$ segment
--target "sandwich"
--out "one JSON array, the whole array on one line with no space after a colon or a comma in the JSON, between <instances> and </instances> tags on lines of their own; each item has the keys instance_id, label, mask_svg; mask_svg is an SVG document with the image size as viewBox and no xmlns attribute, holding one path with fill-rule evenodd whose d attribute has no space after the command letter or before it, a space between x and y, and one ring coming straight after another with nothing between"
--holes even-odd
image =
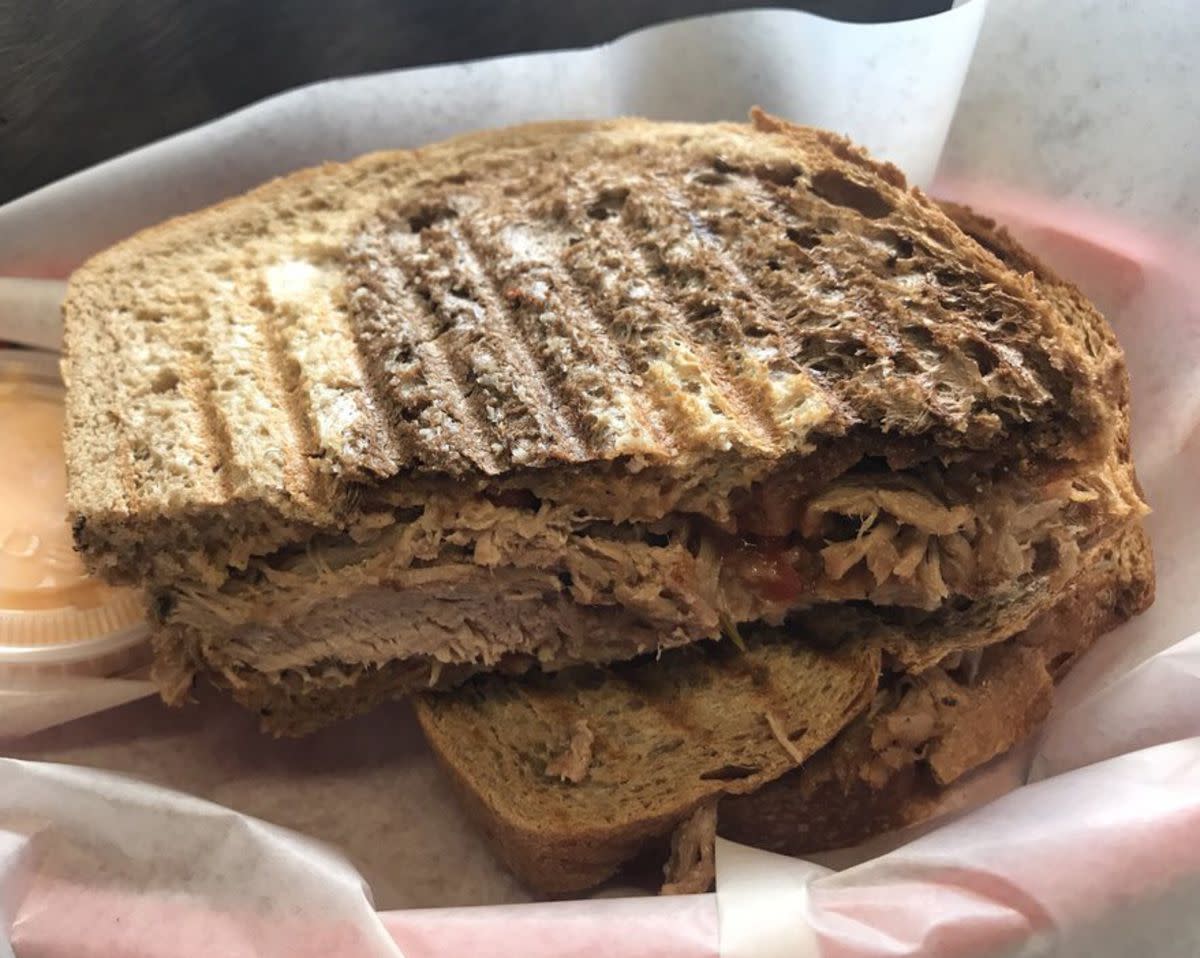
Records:
<instances>
[{"instance_id":1,"label":"sandwich","mask_svg":"<svg viewBox=\"0 0 1200 958\"><path fill-rule=\"evenodd\" d=\"M1112 330L1082 296L969 211L943 209L843 138L754 112L750 124L685 124L627 120L524 126L307 170L141 233L92 259L73 275L65 302L68 499L76 545L93 573L142 588L155 632L155 676L167 702L184 702L197 678L222 686L276 734L302 734L396 696L422 693L419 711L429 737L485 820L522 838L505 854L532 884L572 891L610 873L635 849L711 812L716 797L761 794L866 735L935 675L992 669L990 656L1066 608L1109 551L1115 568L1138 567L1143 599L1121 601L1120 614L1138 610L1152 580L1140 522L1145 510L1128 454L1127 374ZM544 848L494 800L500 791L542 802L544 785L577 811L590 779L617 819L633 792L599 786L606 741L597 715L635 710L639 702L668 725L673 706L698 708L712 737L694 754L689 731L649 743L659 756L683 749L656 780L670 801L620 840L594 833L569 847L603 866L556 882L520 860L545 861ZM529 726L508 706L548 722L541 698L583 707L565 726ZM727 701L744 704L743 725L717 731ZM565 849L575 825L563 818L547 843ZM1008 731L1000 721L980 735L1001 749ZM1098 607L1079 613L1108 624L1117 613ZM1027 680L1040 658L1020 653ZM692 766L704 788L682 788Z\"/></svg>"},{"instance_id":2,"label":"sandwich","mask_svg":"<svg viewBox=\"0 0 1200 958\"><path fill-rule=\"evenodd\" d=\"M855 845L873 836L922 821L940 811L949 786L1027 738L1050 712L1054 685L1098 637L1150 606L1154 597L1154 567L1136 478L1130 464L1128 383L1119 368L1108 395L1117 419L1100 472L1123 475L1125 504L1080 538L1079 554L1059 554L1052 575L1039 574L1037 557L1011 584L988 597L954 601L932 611L873 603L818 603L793 613L783 628L759 625L744 642L700 644L627 663L518 677L480 676L451 693L419 695L415 707L426 736L459 794L503 861L534 891L551 895L572 894L596 886L633 860L663 862L664 893L707 891L714 877L716 835L795 856ZM1017 244L1006 231L964 207L946 203L941 208L966 235L1033 284L1043 298L1097 334L1092 350L1120 367L1122 360L1101 318L1081 294ZM870 550L859 536L855 549Z\"/></svg>"}]
</instances>

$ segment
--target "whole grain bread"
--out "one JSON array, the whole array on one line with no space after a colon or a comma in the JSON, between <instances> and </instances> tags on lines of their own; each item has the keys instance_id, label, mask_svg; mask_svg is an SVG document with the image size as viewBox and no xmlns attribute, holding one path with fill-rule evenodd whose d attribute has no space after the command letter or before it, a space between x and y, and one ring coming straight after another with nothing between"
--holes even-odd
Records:
<instances>
[{"instance_id":1,"label":"whole grain bread","mask_svg":"<svg viewBox=\"0 0 1200 958\"><path fill-rule=\"evenodd\" d=\"M866 435L893 459L968 456L1018 469L1095 457L1113 423L1102 375L1110 360L1077 317L1039 295L1034 283L973 242L893 167L874 161L842 138L755 113L750 124L671 124L632 120L537 125L465 137L419 150L378 154L291 175L236 199L145 231L90 260L72 277L65 304L69 503L79 547L93 572L145 584L195 580L215 586L255 555L359 528L372 490L417 489L423 481L505 482L615 518L655 518L671 507L703 511L772 469L804 470L806 461L852 433Z\"/></svg>"},{"instance_id":2,"label":"whole grain bread","mask_svg":"<svg viewBox=\"0 0 1200 958\"><path fill-rule=\"evenodd\" d=\"M704 798L675 820L665 890L700 890L711 877L712 857L705 844L717 834L791 855L848 846L881 832L917 822L935 812L944 788L1031 734L1050 709L1053 685L1100 635L1148 607L1154 597L1154 559L1138 512L1099 533L1071 568L1069 582L1049 576L1016 584L1008 598L907 621L886 610L829 606L805 611L790 622L805 638L835 647L842 642L874 642L883 650L886 664L872 702L827 746L791 770L749 792ZM1019 246L1003 228L965 208L946 204L946 212L972 238L1031 281L1037 292L1085 333L1090 354L1099 361L1116 420L1107 454L1114 463L1129 464L1129 387L1123 362L1110 327L1082 294ZM530 887L552 895L581 889L580 878L489 800L469 771L485 757L460 751L463 742L431 722L424 698L417 703L431 743L504 859ZM524 817L537 817L557 796L544 791L524 796ZM519 755L491 753L490 763L520 762ZM773 681L785 687L789 678L779 673Z\"/></svg>"},{"instance_id":3,"label":"whole grain bread","mask_svg":"<svg viewBox=\"0 0 1200 958\"><path fill-rule=\"evenodd\" d=\"M810 757L871 703L879 670L879 648L860 642L826 653L795 642L763 640L740 653L729 644L701 644L606 670L574 669L512 683L495 676L480 676L449 696L425 695L417 705L420 723L471 810L515 873L544 888L565 892L586 888L608 877L648 841L666 834L702 803L717 796L749 792ZM586 761L578 756L578 735L587 735ZM572 759L571 776L561 774Z\"/></svg>"}]
</instances>

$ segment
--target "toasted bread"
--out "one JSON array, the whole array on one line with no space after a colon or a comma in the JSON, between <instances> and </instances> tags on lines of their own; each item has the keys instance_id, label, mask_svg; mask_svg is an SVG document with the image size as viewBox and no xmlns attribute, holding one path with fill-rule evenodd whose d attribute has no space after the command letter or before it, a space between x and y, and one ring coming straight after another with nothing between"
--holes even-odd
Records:
<instances>
[{"instance_id":1,"label":"toasted bread","mask_svg":"<svg viewBox=\"0 0 1200 958\"><path fill-rule=\"evenodd\" d=\"M1103 531L1073 565L1069 582L1050 575L1026 580L1004 596L908 621L884 609L816 607L791 618L795 639L835 648L842 642L876 642L888 663L874 700L827 746L791 770L749 792L698 797L686 783L663 787L656 803L644 803L644 842L662 841L675 828L666 890L701 890L711 876L712 857L703 846L716 834L787 854L800 854L852 845L870 836L922 820L936 810L944 788L1031 734L1051 707L1053 684L1099 636L1149 606L1154 597L1154 559L1138 513ZM478 753L467 747L472 705L458 695L419 698L418 711L431 744L502 857L530 887L547 894L575 893L594 883L599 872L595 821L589 821L591 855L586 868L557 857L552 836L533 832L527 823L542 817L559 822L559 840L569 846L570 786L554 791L522 777L511 766L522 762L529 749ZM1130 462L1128 380L1111 329L1081 293L1020 247L1001 227L963 207L945 207L964 232L1032 281L1039 293L1085 332L1092 355L1105 358L1104 376L1117 418L1107 454L1115 469ZM629 848L614 841L604 862L613 870L631 857ZM674 804L671 828L654 814L685 794L690 800L683 810ZM745 705L732 687L715 692L735 711ZM635 768L606 768L609 778L638 778ZM772 675L774 685L786 688L793 676L783 670ZM670 725L651 723L658 735L668 737ZM571 720L587 721L582 700ZM734 746L726 759L736 766L741 752ZM614 791L612 808L623 809L623 796ZM605 700L593 686L589 702ZM515 739L534 730L507 731ZM686 712L688 701L672 706Z\"/></svg>"},{"instance_id":2,"label":"toasted bread","mask_svg":"<svg viewBox=\"0 0 1200 958\"><path fill-rule=\"evenodd\" d=\"M828 675L845 651L782 652L806 647L792 640L751 648L743 654L681 650L628 674L614 666L607 681L564 673L545 690L528 679L478 679L452 694L418 696L417 714L430 745L501 859L530 889L552 896L579 892L608 878L650 842L661 842L707 802L718 796L717 833L735 840L793 855L850 845L875 834L917 821L934 811L942 788L1026 737L1049 712L1053 680L1098 636L1148 606L1153 596L1153 562L1144 531L1135 523L1095 549L1065 593L1024 630L985 650L974 675L939 666L897 684L889 678L879 692L873 675L866 698L855 697L853 709L837 708L849 698L812 690L813 675ZM545 757L568 747L571 727L584 722L596 732L588 776L578 783L545 776ZM830 744L813 754L808 747L792 750L792 733L828 708L855 716ZM637 682L626 674L672 676L657 681L632 711L626 702ZM657 763L663 752L703 755L701 761ZM807 747L826 736L829 724L815 737L794 740ZM732 781L716 782L711 769L725 770ZM870 647L870 639L858 639L852 649ZM745 681L763 668L755 687ZM831 656L830 664L814 669L823 656Z\"/></svg>"},{"instance_id":3,"label":"toasted bread","mask_svg":"<svg viewBox=\"0 0 1200 958\"><path fill-rule=\"evenodd\" d=\"M1060 585L1076 552L1143 509L1130 465L1109 456L1127 395L1120 349L1087 303L1015 262L1004 244L980 244L896 171L836 136L755 113L750 124L674 124L632 120L526 126L300 172L221 205L147 230L90 260L72 278L65 304L68 496L77 545L94 573L144 587L156 632L156 675L168 699L182 700L195 674L211 675L279 731L302 731L409 689L458 681L475 672L615 661L716 637L742 623L783 621L795 608L850 601L929 611L956 601L1025 601L1019 581L1036 563L1056 566Z\"/></svg>"},{"instance_id":4,"label":"toasted bread","mask_svg":"<svg viewBox=\"0 0 1200 958\"><path fill-rule=\"evenodd\" d=\"M543 885L538 876L553 876L558 891L586 888L608 877L649 840L667 833L704 801L717 796L746 793L779 776L821 748L872 701L879 669L879 649L863 642L829 654L787 640L755 644L742 655L727 644L706 643L601 672L584 668L514 683L493 676L474 679L453 696L422 696L417 709L423 728L471 809L516 874ZM568 753L578 729L588 729L589 752L570 778L556 773L554 763Z\"/></svg>"},{"instance_id":5,"label":"toasted bread","mask_svg":"<svg viewBox=\"0 0 1200 958\"><path fill-rule=\"evenodd\" d=\"M932 445L938 455L966 449L1022 461L1078 458L1107 418L1082 329L974 243L896 171L833 135L757 115L753 124L696 125L626 121L543 125L471 136L415 151L387 153L295 174L242 197L145 231L89 261L72 277L65 305L69 498L84 555L119 577L172 579L199 561L223 569L296 540L311 528L342 530L353 522L359 487L448 476L464 480L523 474L530 485L585 499L596 514L663 514L665 502L640 503L632 489L669 483L683 500L732 460L760 475L776 463L799 469L809 453L857 428Z\"/></svg>"}]
</instances>

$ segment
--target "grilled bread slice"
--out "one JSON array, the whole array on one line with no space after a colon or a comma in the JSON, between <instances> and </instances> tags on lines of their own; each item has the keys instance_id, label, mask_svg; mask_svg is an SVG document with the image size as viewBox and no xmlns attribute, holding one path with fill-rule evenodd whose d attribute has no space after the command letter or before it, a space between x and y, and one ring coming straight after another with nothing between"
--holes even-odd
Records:
<instances>
[{"instance_id":1,"label":"grilled bread slice","mask_svg":"<svg viewBox=\"0 0 1200 958\"><path fill-rule=\"evenodd\" d=\"M750 792L808 759L872 703L881 663L879 647L867 642L850 643L836 651L822 651L785 639L754 644L742 654L729 643L704 643L606 670L584 668L534 676L518 683L481 675L450 696L424 696L417 706L422 726L462 797L516 874L538 889L568 892L603 881L648 842L667 834L700 805L720 796Z\"/></svg>"},{"instance_id":2,"label":"grilled bread slice","mask_svg":"<svg viewBox=\"0 0 1200 958\"><path fill-rule=\"evenodd\" d=\"M1108 463L1124 380L1119 351L1093 310L1044 295L1040 282L975 242L890 166L874 162L843 139L756 113L750 124L683 125L630 120L521 127L304 172L141 234L90 261L72 279L65 306L69 498L78 545L93 572L145 586L157 629L158 678L169 697L181 697L195 673L211 674L280 730L304 730L290 715L340 715L414 686L458 680L476 670L616 660L720 635L724 623L780 621L796 606L843 600L927 608L1008 588L1027 567L1073 549L1141 508L1129 466ZM803 531L804 546L783 556L775 545Z\"/></svg>"},{"instance_id":3,"label":"grilled bread slice","mask_svg":"<svg viewBox=\"0 0 1200 958\"><path fill-rule=\"evenodd\" d=\"M374 155L293 175L240 198L150 229L93 258L73 275L64 308L69 407L66 443L79 545L97 566L129 579L224 571L313 527L342 531L362 505L360 487L444 477L466 480L512 476L612 517L657 517L680 501L729 495L717 474L733 460L741 483L785 461L792 468L855 428L918 444L909 455L978 451L1019 464L1043 457L1071 462L1092 449L1106 415L1085 329L973 242L902 176L836 136L757 115L751 125L662 124L633 120L536 126L467 137L415 151Z\"/></svg>"},{"instance_id":4,"label":"grilled bread slice","mask_svg":"<svg viewBox=\"0 0 1200 958\"><path fill-rule=\"evenodd\" d=\"M711 842L717 833L748 844L797 855L855 844L873 835L919 821L936 811L944 788L1032 733L1051 707L1053 685L1097 637L1151 605L1154 594L1153 558L1139 513L1107 526L1071 567L1069 582L1051 572L1018 582L1007 596L917 618L881 608L826 606L805 610L791 619L792 641L816 643L816 648L879 646L886 662L871 703L815 755L795 755L796 767L751 790L698 790L692 778L664 784L598 736L588 744L590 761L612 763L597 771L597 781L626 778L629 789L608 789L609 812L580 817L588 781L566 782L536 776L538 752L562 747L564 728L588 723L591 709L619 701L623 678L612 678L610 700L592 673L587 698L575 698L562 679L556 696L540 703L541 714L557 716L559 728L518 723L502 733L519 748L477 749L472 738L495 723L520 680L488 679L494 701L475 693L421 696L416 705L428 740L501 857L530 888L553 895L580 891L601 881L631 858L630 833L653 845L674 830L665 891L703 891L712 878ZM1109 357L1106 377L1117 420L1107 455L1113 470L1130 464L1128 383L1112 331L1080 292L1019 246L1003 228L965 208L947 204L944 209L967 234L1035 283L1039 293L1086 331L1093 356ZM676 718L711 696L735 714L757 709L764 717L756 732L762 742L779 723L765 725L767 715L787 717L781 705L762 704L728 683L728 665L709 676L717 684L663 703L659 722L644 716L636 749L647 755L671 740ZM760 769L743 745L721 740L729 766ZM770 688L788 690L801 680L783 658L769 677ZM720 726L693 729L703 743L720 734ZM775 761L786 761L787 742L779 737ZM577 843L586 839L587 855L578 855ZM743 661L744 669L759 652L753 648Z\"/></svg>"}]
</instances>

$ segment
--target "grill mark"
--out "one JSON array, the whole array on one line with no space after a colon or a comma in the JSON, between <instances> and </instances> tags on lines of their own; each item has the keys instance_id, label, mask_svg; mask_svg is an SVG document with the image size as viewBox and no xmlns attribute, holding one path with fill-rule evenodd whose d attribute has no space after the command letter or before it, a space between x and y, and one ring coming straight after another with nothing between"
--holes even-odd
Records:
<instances>
[{"instance_id":1,"label":"grill mark","mask_svg":"<svg viewBox=\"0 0 1200 958\"><path fill-rule=\"evenodd\" d=\"M678 731L685 737L707 736L710 730L694 712L685 706L693 699L689 696L672 693L663 694L664 684L653 675L637 665L624 669L619 662L615 667L610 667L607 680L620 682L636 695L657 706L654 710L656 717ZM771 680L771 662L758 662L754 665L747 663L745 654L717 656L704 648L705 668L718 675L722 673L745 680L749 688L743 690L752 696L755 703L754 710L764 713L788 701L789 696L781 692L776 681Z\"/></svg>"},{"instance_id":2,"label":"grill mark","mask_svg":"<svg viewBox=\"0 0 1200 958\"><path fill-rule=\"evenodd\" d=\"M532 682L525 686L518 686L520 696L529 710L542 724L547 730L561 730L568 733L563 743L565 749L569 744L572 723L581 717L579 705L575 700L559 694L552 688L544 688Z\"/></svg>"},{"instance_id":3,"label":"grill mark","mask_svg":"<svg viewBox=\"0 0 1200 958\"><path fill-rule=\"evenodd\" d=\"M549 283L551 296L557 298L563 326L584 326L583 346L592 350L605 368L616 371L621 385L610 384L607 395L600 401L608 405L616 405L615 399L620 396L630 408L637 426L652 438L657 447L671 451L675 449L674 437L666 428L659 410L637 389L633 367L621 341L612 336L608 328L600 319L600 313L586 284L579 282L561 258L553 257L537 261L533 266ZM527 210L519 208L512 211L511 220L534 219ZM583 388L571 388L580 397L585 405L596 401L596 397L588 396ZM572 348L577 349L578 344L573 340ZM571 386L567 379L563 384Z\"/></svg>"},{"instance_id":4,"label":"grill mark","mask_svg":"<svg viewBox=\"0 0 1200 958\"><path fill-rule=\"evenodd\" d=\"M768 659L753 666L747 664L745 655L739 655L724 660L720 667L750 680L765 717L772 707L789 701L789 693L782 688L778 680L779 669L771 667L776 664ZM878 656L868 652L869 660L865 664L872 666L862 670L859 683L852 689L838 689L847 693L839 700L846 720L837 731L868 707L870 699L878 685L881 665ZM790 736L791 729L784 724L782 730L790 742L797 746L807 738L813 724L823 723L805 723L805 732L793 740ZM848 662L843 665L847 668L850 663L859 664L860 658L864 657L862 649L856 648L850 651L834 653L839 655L844 654ZM783 720L788 717L775 712L776 717ZM836 678L831 677L830 681L837 682Z\"/></svg>"},{"instance_id":5,"label":"grill mark","mask_svg":"<svg viewBox=\"0 0 1200 958\"><path fill-rule=\"evenodd\" d=\"M740 293L758 312L756 320L771 330L777 341L768 341L785 355L790 355L792 336L788 325L777 316L775 304L770 301L757 283L745 271L739 263L735 251L707 230L695 230L706 253L706 265L723 275L727 282L727 288L736 295ZM692 225L699 214L686 199L676 192L668 189L663 192L671 206Z\"/></svg>"},{"instance_id":6,"label":"grill mark","mask_svg":"<svg viewBox=\"0 0 1200 958\"><path fill-rule=\"evenodd\" d=\"M771 714L781 720L787 720L787 709L776 710L789 703L789 693L781 687L777 675L777 670L771 666L777 664L770 661L758 661L752 666L747 662L748 656L741 654L724 660L721 664L722 669L748 681L764 721L769 727ZM796 748L807 736L807 727L805 733L795 739L787 738ZM861 688L849 698L852 703L861 693ZM791 730L784 722L783 732L786 737Z\"/></svg>"},{"instance_id":7,"label":"grill mark","mask_svg":"<svg viewBox=\"0 0 1200 958\"><path fill-rule=\"evenodd\" d=\"M378 350L372 351L367 348L367 337L364 333L359 318L359 311L351 299L346 308L346 321L362 375L362 380L370 402L382 419L384 428L399 458L406 445L396 422L401 417L394 415L395 408L391 400L391 394L385 385L389 380L384 365L382 352ZM397 339L392 338L388 344L396 343Z\"/></svg>"},{"instance_id":8,"label":"grill mark","mask_svg":"<svg viewBox=\"0 0 1200 958\"><path fill-rule=\"evenodd\" d=\"M198 411L207 434L209 451L215 460L214 477L223 499L227 501L232 498L234 490L233 478L230 473L236 466L229 424L217 405L214 395L214 383L212 373L213 356L210 342L202 341L202 355L197 362L190 363L185 367L190 375L180 381L180 388Z\"/></svg>"},{"instance_id":9,"label":"grill mark","mask_svg":"<svg viewBox=\"0 0 1200 958\"><path fill-rule=\"evenodd\" d=\"M635 665L629 668L620 668L620 662L616 667L609 670L605 680L625 686L632 693L630 697L642 698L653 709L656 719L678 731L683 739L707 736L708 728L697 728L696 719L686 707L689 696L674 695L662 696L662 684L643 678L644 670Z\"/></svg>"},{"instance_id":10,"label":"grill mark","mask_svg":"<svg viewBox=\"0 0 1200 958\"><path fill-rule=\"evenodd\" d=\"M433 325L431 332L439 349L444 345L448 368L463 385L464 398L476 412L500 472L523 463L518 461L534 446L538 456L556 450L531 408L528 398L513 382L512 369L505 365L492 325L492 315L476 300L462 293L476 281L463 273L461 249L439 225L428 242L423 235L412 249L396 251L400 275L405 276L428 308L422 315L428 315ZM432 460L444 464L448 456L452 464L462 457L461 449L451 448Z\"/></svg>"},{"instance_id":11,"label":"grill mark","mask_svg":"<svg viewBox=\"0 0 1200 958\"><path fill-rule=\"evenodd\" d=\"M361 306L353 303L349 310L351 334L363 363L372 379L372 389L390 434L403 455L409 455L409 461L419 458L415 450L428 449L430 444L422 439L417 421L409 418L396 399L398 386L386 367L386 355L401 346L410 349L428 388L436 391L435 406L443 403L449 416L460 428L452 452L463 456L487 473L495 474L502 470L489 449L488 434L480 400L471 401L458 373L438 342L429 307L412 292L409 278L395 258L385 263L376 261L368 268L378 276L379 289L370 281L362 285L373 297L399 308L405 320L393 323L375 320L371 325L363 320ZM368 240L381 243L384 250L390 249L385 230ZM372 349L368 342L374 339L381 340L379 348ZM358 256L371 255L360 250ZM442 450L430 450L439 456Z\"/></svg>"},{"instance_id":12,"label":"grill mark","mask_svg":"<svg viewBox=\"0 0 1200 958\"><path fill-rule=\"evenodd\" d=\"M183 320L186 334L183 338L201 344L198 350L182 346L174 338L158 343L167 347L168 361L158 375L168 372L175 377L174 385L165 391L174 391L182 398L199 421L196 425L202 447L201 454L215 466L232 463L232 446L226 424L214 402L211 372L211 349L193 315ZM138 439L129 428L127 416L122 415L119 449L128 462L129 476L135 484L129 491L130 506L138 509L146 499L137 489L144 482L145 468L140 468L134 450L139 446L151 450L154 442ZM208 470L201 478L200 483L206 490L228 499L232 489L231 479L226 468ZM126 409L140 403L151 403L160 390L154 383L131 394L122 384L118 386L120 408ZM120 377L113 377L120 384ZM151 330L162 328L156 325Z\"/></svg>"},{"instance_id":13,"label":"grill mark","mask_svg":"<svg viewBox=\"0 0 1200 958\"><path fill-rule=\"evenodd\" d=\"M272 310L256 308L256 321L266 348L265 385L287 415L294 442L284 444L292 462L291 468L284 467L284 483L289 488L295 487L306 495L314 496L317 486L316 471L308 460L308 455L319 453L320 448L310 409L306 407L298 363L292 360L287 350L286 336L275 320Z\"/></svg>"},{"instance_id":14,"label":"grill mark","mask_svg":"<svg viewBox=\"0 0 1200 958\"><path fill-rule=\"evenodd\" d=\"M132 513L142 509L144 499L138 492L128 416L114 414L110 408L107 412L115 433L116 459L115 467L122 497L127 511ZM104 354L113 358L118 369L124 362L122 344L115 333L118 322L96 324L103 331L109 347ZM109 371L107 378L112 385L116 401L113 405L118 409L128 409L130 402L127 389L120 376ZM93 361L96 357L96 350L80 350L79 355ZM78 379L79 370L74 370L74 377ZM127 316L122 312L121 319L128 320ZM88 367L92 366L94 362L88 362ZM84 372L94 371L90 368Z\"/></svg>"},{"instance_id":15,"label":"grill mark","mask_svg":"<svg viewBox=\"0 0 1200 958\"><path fill-rule=\"evenodd\" d=\"M353 367L355 381L360 393L355 403L361 423L369 434L367 454L358 458L354 468L376 476L393 476L398 468L398 444L387 409L384 393L370 373L370 367L359 346L355 325L348 302L344 298L340 303L341 308L333 311L334 320L341 324L353 348L349 357ZM375 449L373 440L377 436L384 448Z\"/></svg>"},{"instance_id":16,"label":"grill mark","mask_svg":"<svg viewBox=\"0 0 1200 958\"><path fill-rule=\"evenodd\" d=\"M619 230L610 228L608 220L600 224L600 231L612 245L619 247L628 259L639 264L642 279L659 290L658 307L665 324L700 358L702 367L714 383L716 396L737 431L752 438L758 447L773 453L778 448L778 426L770 414L730 367L728 361L722 359L692 334L687 318L666 283L652 271L640 247L636 246L626 232L627 224L622 216Z\"/></svg>"},{"instance_id":17,"label":"grill mark","mask_svg":"<svg viewBox=\"0 0 1200 958\"><path fill-rule=\"evenodd\" d=\"M544 435L553 439L557 447L546 450L551 458L556 451L568 460L581 461L587 457L589 448L571 411L571 407L551 391L547 372L538 360L529 340L528 332L510 317L510 308L498 289L495 277L483 266L470 234L449 223L444 230L452 243L491 323L500 327L498 335L489 335L493 345L514 374L513 389L523 400Z\"/></svg>"},{"instance_id":18,"label":"grill mark","mask_svg":"<svg viewBox=\"0 0 1200 958\"><path fill-rule=\"evenodd\" d=\"M621 372L625 381L636 386L630 355L625 343L611 334L608 328L599 318L600 312L595 306L592 293L585 284L579 282L572 272L555 263L550 269L550 275L554 278L557 290L574 316L582 320L589 328L597 345ZM636 388L627 391L627 397L638 417L639 424L652 436L655 443L672 453L676 450L675 436L665 425L660 411L643 391Z\"/></svg>"},{"instance_id":19,"label":"grill mark","mask_svg":"<svg viewBox=\"0 0 1200 958\"><path fill-rule=\"evenodd\" d=\"M405 288L401 299L411 310L409 315L418 332L417 342L413 346L414 354L419 361L424 378L431 388L445 386L445 391L438 391L438 399L449 404L452 417L467 433L460 438L465 440L466 454L487 473L496 474L503 470L490 450L489 433L482 395L472 393L466 386L465 368L448 356L433 328L429 306Z\"/></svg>"}]
</instances>

